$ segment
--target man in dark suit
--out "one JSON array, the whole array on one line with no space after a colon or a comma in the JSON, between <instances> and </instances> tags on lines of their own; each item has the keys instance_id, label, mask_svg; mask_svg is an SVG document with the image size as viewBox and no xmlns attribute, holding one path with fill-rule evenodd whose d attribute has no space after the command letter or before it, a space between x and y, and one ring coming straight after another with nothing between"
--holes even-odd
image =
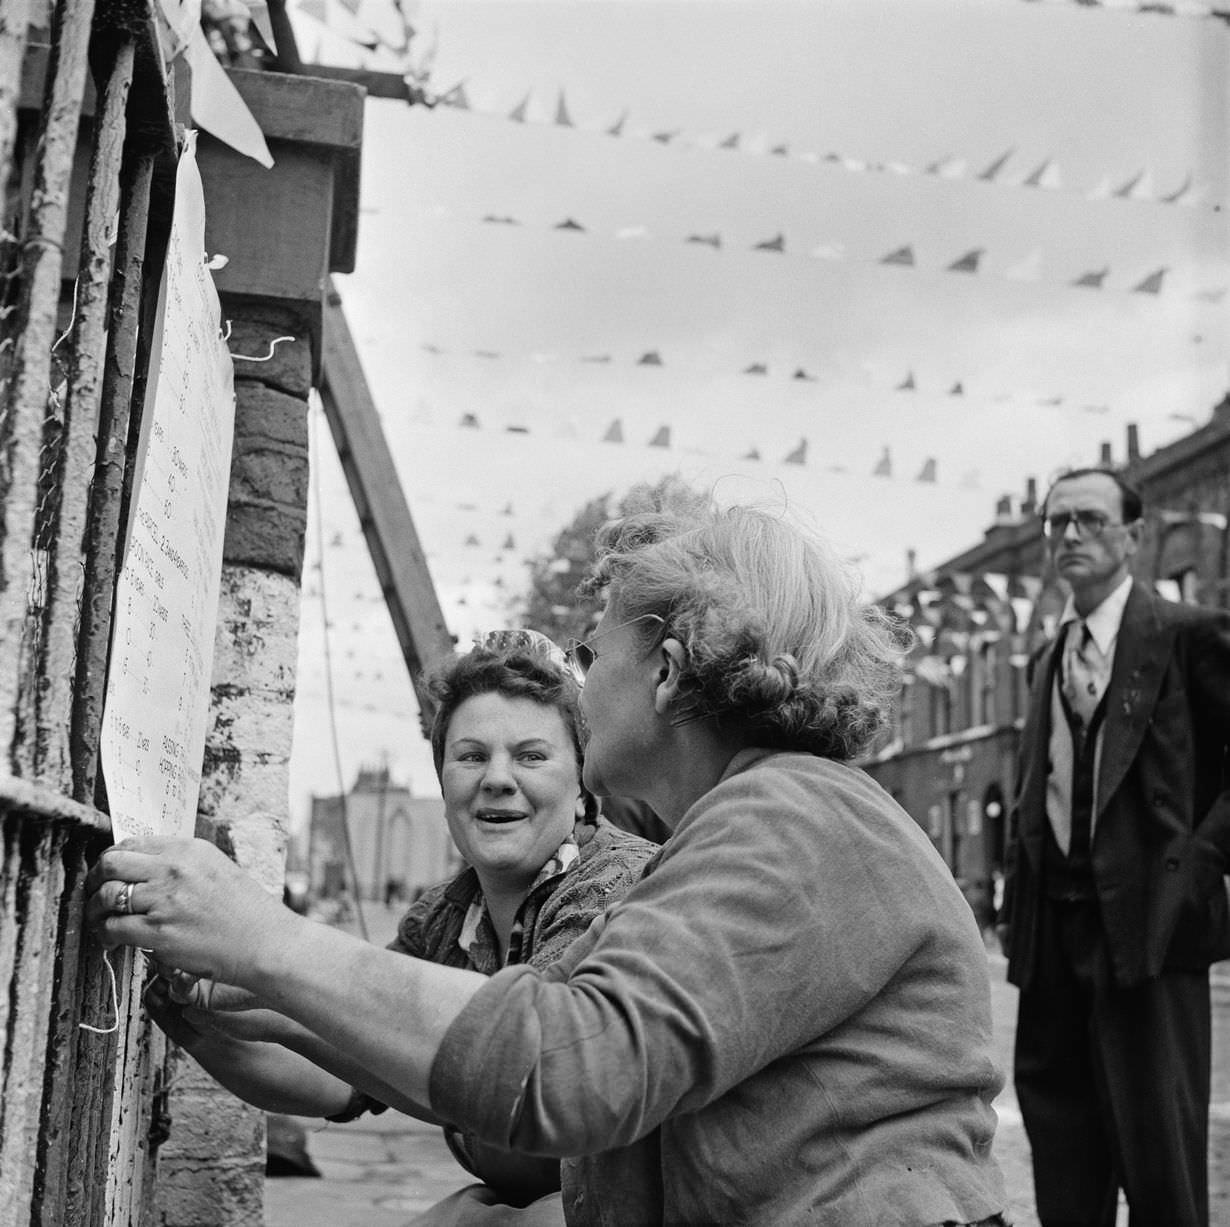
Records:
<instances>
[{"instance_id":1,"label":"man in dark suit","mask_svg":"<svg viewBox=\"0 0 1230 1227\"><path fill-rule=\"evenodd\" d=\"M1208 965L1230 955L1230 911L1223 877L1230 869L1230 614L1164 601L1130 577L1142 530L1140 496L1108 470L1075 470L1054 482L1043 508L1043 525L1057 572L1072 589L1057 638L1034 659L1007 869L1002 933L1009 980L1020 987L1014 1082L1032 1150L1038 1215L1044 1227L1112 1227L1119 1187L1126 1192L1133 1227L1208 1227L1207 1157L1211 1035Z\"/></svg>"}]
</instances>

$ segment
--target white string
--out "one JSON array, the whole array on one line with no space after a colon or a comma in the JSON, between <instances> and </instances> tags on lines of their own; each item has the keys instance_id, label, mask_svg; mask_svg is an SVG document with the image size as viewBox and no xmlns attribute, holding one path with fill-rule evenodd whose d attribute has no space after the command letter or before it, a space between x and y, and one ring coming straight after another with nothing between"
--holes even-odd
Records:
<instances>
[{"instance_id":1,"label":"white string","mask_svg":"<svg viewBox=\"0 0 1230 1227\"><path fill-rule=\"evenodd\" d=\"M232 360L240 360L252 362L265 362L273 359L277 344L285 342L293 342L296 338L292 336L281 336L270 340L268 353L262 357L244 355L231 352Z\"/></svg>"},{"instance_id":2,"label":"white string","mask_svg":"<svg viewBox=\"0 0 1230 1227\"><path fill-rule=\"evenodd\" d=\"M94 1026L84 1022L79 1022L79 1028L101 1035L111 1034L119 1030L120 1016L118 1000L118 990L115 972L111 962L109 951L104 950L103 956L110 980L110 988L114 1021L111 1026L104 1028Z\"/></svg>"}]
</instances>

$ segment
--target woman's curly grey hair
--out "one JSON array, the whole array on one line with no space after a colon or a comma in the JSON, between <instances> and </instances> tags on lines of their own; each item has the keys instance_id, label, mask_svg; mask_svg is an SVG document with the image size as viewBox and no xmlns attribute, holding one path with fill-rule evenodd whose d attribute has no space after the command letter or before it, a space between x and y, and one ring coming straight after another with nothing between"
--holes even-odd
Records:
<instances>
[{"instance_id":1,"label":"woman's curly grey hair","mask_svg":"<svg viewBox=\"0 0 1230 1227\"><path fill-rule=\"evenodd\" d=\"M642 513L611 522L599 530L597 559L581 590L591 593L610 588L609 599L623 621L654 613L663 621L643 623L645 636L677 639L687 651L683 696L675 713L675 723L710 717L738 726L752 744L848 761L869 747L901 685L901 664L909 643L909 630L878 607L862 602L857 573L839 560L823 540L774 514L751 506L682 513Z\"/></svg>"}]
</instances>

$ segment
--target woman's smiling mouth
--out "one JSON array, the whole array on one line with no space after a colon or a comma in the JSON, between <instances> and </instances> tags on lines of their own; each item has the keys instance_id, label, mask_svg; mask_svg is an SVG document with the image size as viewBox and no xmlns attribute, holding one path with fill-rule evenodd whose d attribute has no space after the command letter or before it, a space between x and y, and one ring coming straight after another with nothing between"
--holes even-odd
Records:
<instances>
[{"instance_id":1,"label":"woman's smiling mouth","mask_svg":"<svg viewBox=\"0 0 1230 1227\"><path fill-rule=\"evenodd\" d=\"M478 821L500 824L512 822L528 817L523 811L511 811L484 809L476 812L475 816Z\"/></svg>"}]
</instances>

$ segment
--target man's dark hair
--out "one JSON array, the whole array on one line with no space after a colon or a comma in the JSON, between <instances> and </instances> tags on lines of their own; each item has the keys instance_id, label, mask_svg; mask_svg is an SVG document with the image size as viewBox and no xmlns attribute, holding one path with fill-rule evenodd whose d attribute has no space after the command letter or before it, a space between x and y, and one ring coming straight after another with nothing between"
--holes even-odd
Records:
<instances>
[{"instance_id":1,"label":"man's dark hair","mask_svg":"<svg viewBox=\"0 0 1230 1227\"><path fill-rule=\"evenodd\" d=\"M1125 524L1135 523L1143 516L1143 499L1139 491L1128 483L1120 474L1109 468L1098 466L1092 466L1064 471L1054 478L1040 509L1040 515L1045 518L1047 503L1056 486L1063 482L1091 475L1103 475L1111 479L1118 488L1121 496L1121 513Z\"/></svg>"}]
</instances>

